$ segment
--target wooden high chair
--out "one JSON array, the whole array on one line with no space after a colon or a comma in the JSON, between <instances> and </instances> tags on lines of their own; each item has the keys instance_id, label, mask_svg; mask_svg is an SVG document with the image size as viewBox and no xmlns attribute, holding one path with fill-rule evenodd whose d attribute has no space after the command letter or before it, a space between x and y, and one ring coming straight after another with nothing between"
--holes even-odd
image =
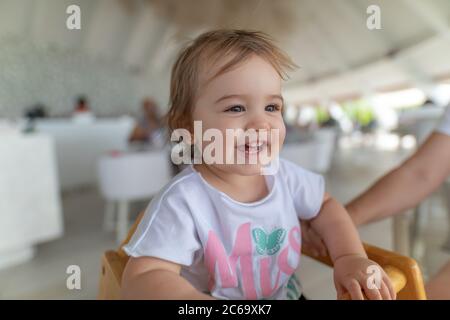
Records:
<instances>
[{"instance_id":1,"label":"wooden high chair","mask_svg":"<svg viewBox=\"0 0 450 320\"><path fill-rule=\"evenodd\" d=\"M426 297L422 275L419 267L416 261L411 258L373 246L365 244L363 244L369 258L379 264L385 271L390 278L397 293L397 299L402 300L425 300ZM127 237L121 244L118 250L110 250L105 252L102 257L100 281L98 299L115 300L120 298L120 289L122 274L129 257L125 253L122 248L128 242L135 231L144 213L141 213L128 233ZM332 267L332 263L329 257L315 257L309 252L302 250L303 254Z\"/></svg>"}]
</instances>

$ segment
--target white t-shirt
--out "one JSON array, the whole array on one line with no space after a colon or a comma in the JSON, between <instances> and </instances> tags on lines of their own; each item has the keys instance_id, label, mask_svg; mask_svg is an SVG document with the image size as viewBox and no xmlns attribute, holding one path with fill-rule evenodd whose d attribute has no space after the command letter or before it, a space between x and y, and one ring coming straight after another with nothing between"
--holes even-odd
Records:
<instances>
[{"instance_id":1,"label":"white t-shirt","mask_svg":"<svg viewBox=\"0 0 450 320\"><path fill-rule=\"evenodd\" d=\"M442 119L437 128L437 131L445 134L450 135L450 104L447 108L443 118Z\"/></svg>"},{"instance_id":2,"label":"white t-shirt","mask_svg":"<svg viewBox=\"0 0 450 320\"><path fill-rule=\"evenodd\" d=\"M150 203L135 233L124 249L127 254L134 257L149 256L167 260L182 265L181 275L197 289L220 299L297 299L300 295L300 286L294 274L298 266L300 258L301 237L298 219L311 219L317 215L322 205L324 194L324 178L280 158L279 168L275 174L265 176L270 191L266 197L258 201L250 203L242 203L234 200L227 195L208 184L191 165L186 168L174 178Z\"/></svg>"}]
</instances>

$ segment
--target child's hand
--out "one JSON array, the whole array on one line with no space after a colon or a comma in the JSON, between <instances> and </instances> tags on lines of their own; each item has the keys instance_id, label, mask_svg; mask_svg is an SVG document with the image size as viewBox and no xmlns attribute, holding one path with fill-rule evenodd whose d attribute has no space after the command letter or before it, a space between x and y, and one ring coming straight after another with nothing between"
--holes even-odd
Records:
<instances>
[{"instance_id":1,"label":"child's hand","mask_svg":"<svg viewBox=\"0 0 450 320\"><path fill-rule=\"evenodd\" d=\"M337 258L334 263L334 280L338 299L343 299L344 294L348 292L352 300L364 300L363 292L369 300L396 300L396 295L391 282L384 270L376 263L361 255L348 255Z\"/></svg>"}]
</instances>

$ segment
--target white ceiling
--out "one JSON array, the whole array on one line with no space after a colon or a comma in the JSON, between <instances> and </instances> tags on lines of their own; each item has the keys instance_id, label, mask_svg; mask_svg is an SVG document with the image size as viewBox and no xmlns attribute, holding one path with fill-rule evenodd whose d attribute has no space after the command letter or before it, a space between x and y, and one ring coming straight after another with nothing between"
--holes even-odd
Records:
<instances>
[{"instance_id":1,"label":"white ceiling","mask_svg":"<svg viewBox=\"0 0 450 320\"><path fill-rule=\"evenodd\" d=\"M0 45L12 38L28 39L38 46L59 47L82 52L91 58L108 60L124 66L132 73L142 78L144 86L151 86L154 81L162 82L167 94L170 69L177 52L185 41L210 28L226 27L260 29L272 35L301 68L294 73L286 86L286 97L292 100L321 100L355 94L364 94L377 90L400 86L415 85L426 87L430 82L450 75L450 0L266 0L117 0L0 0ZM77 3L81 8L82 30L66 30L65 25L67 16L66 7ZM370 30L366 27L367 7L376 3L381 9L381 30Z\"/></svg>"}]
</instances>

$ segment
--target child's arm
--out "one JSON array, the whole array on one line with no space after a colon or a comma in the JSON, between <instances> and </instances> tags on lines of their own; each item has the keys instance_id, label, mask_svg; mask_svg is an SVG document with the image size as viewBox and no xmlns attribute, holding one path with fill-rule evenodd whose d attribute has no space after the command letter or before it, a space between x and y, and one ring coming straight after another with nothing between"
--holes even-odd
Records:
<instances>
[{"instance_id":1,"label":"child's arm","mask_svg":"<svg viewBox=\"0 0 450 320\"><path fill-rule=\"evenodd\" d=\"M327 194L325 194L322 206L320 212L315 218L311 220L311 226L321 237L324 241L334 265L335 283L339 299L347 290L353 299L363 299L362 289L369 299L395 299L395 292L388 277L380 267L381 280L379 289L368 289L368 282L369 278L373 274L368 272L368 267L378 264L368 259L356 229L351 219L341 204Z\"/></svg>"},{"instance_id":2,"label":"child's arm","mask_svg":"<svg viewBox=\"0 0 450 320\"><path fill-rule=\"evenodd\" d=\"M121 287L121 295L123 299L150 299L189 300L202 300L213 299L211 295L204 294L195 289L187 280L180 276L181 265L153 257L142 257L136 258L130 257L123 273Z\"/></svg>"}]
</instances>

